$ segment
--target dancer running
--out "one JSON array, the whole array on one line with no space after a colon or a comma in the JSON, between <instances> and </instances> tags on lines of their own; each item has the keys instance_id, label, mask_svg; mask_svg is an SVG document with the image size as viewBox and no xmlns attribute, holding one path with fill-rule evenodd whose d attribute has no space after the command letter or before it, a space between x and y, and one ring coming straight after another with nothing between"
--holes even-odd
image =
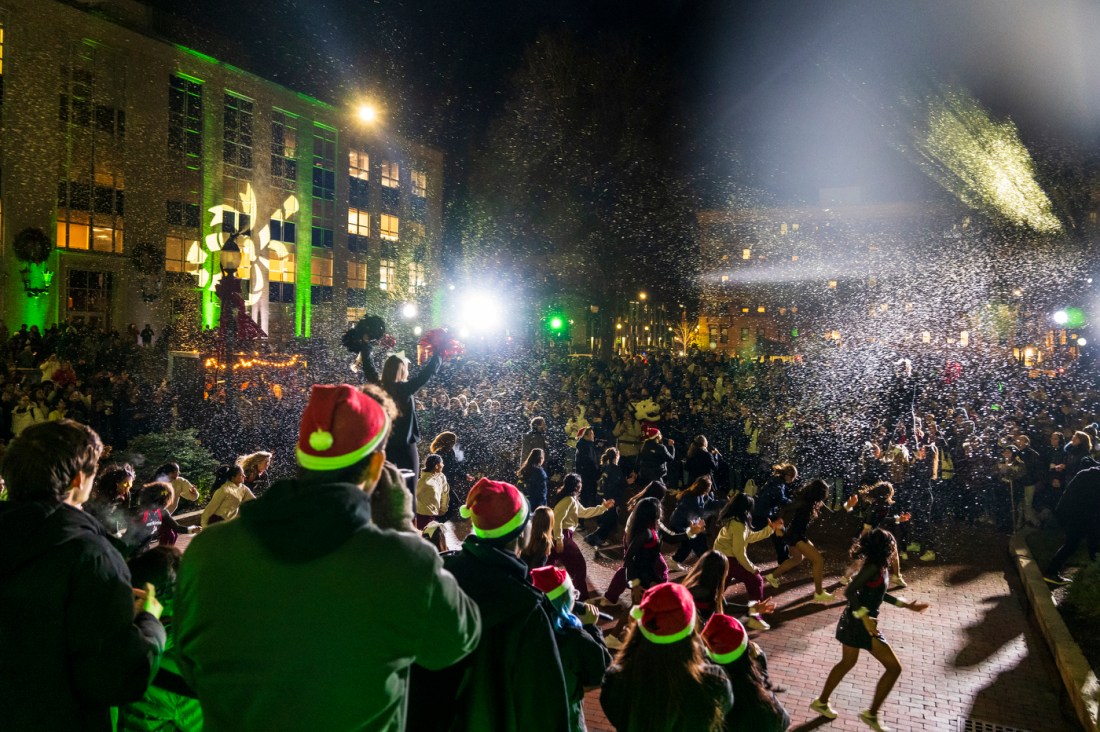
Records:
<instances>
[{"instance_id":1,"label":"dancer running","mask_svg":"<svg viewBox=\"0 0 1100 732\"><path fill-rule=\"evenodd\" d=\"M782 509L791 503L792 498L791 487L798 478L798 472L794 465L787 463L773 465L771 476L755 498L752 520L753 530L762 530L771 521L776 519ZM774 534L773 539L777 563L781 564L789 558L790 552L787 544L779 534Z\"/></svg>"},{"instance_id":2,"label":"dancer running","mask_svg":"<svg viewBox=\"0 0 1100 732\"><path fill-rule=\"evenodd\" d=\"M895 584L900 587L907 587L907 583L901 573L899 554L897 550L901 543L896 528L910 520L910 514L895 512L894 487L889 481L880 481L862 489L858 493L859 500L862 505L863 524L860 537L865 536L875 529L880 528L890 533L895 539L895 552L890 561L890 568L894 575ZM841 578L841 583L846 585L857 568L852 564Z\"/></svg>"},{"instance_id":3,"label":"dancer running","mask_svg":"<svg viewBox=\"0 0 1100 732\"><path fill-rule=\"evenodd\" d=\"M690 525L698 520L702 520L707 512L719 509L723 503L713 497L713 482L710 475L706 474L698 477L691 485L679 493L677 504L668 520L669 527L676 532L686 531ZM680 544L676 551L668 561L671 570L680 570L680 563L686 561L693 552L699 558L708 550L706 533L695 536Z\"/></svg>"},{"instance_id":4,"label":"dancer running","mask_svg":"<svg viewBox=\"0 0 1100 732\"><path fill-rule=\"evenodd\" d=\"M812 710L829 719L834 719L839 715L829 702L832 693L847 674L857 663L861 650L867 650L884 666L884 672L876 687L871 706L859 714L860 720L877 732L888 732L888 728L879 720L879 710L901 674L902 667L893 650L878 629L877 620L880 607L883 601L918 613L926 610L929 604L912 601L890 595L887 591L889 577L888 566L892 555L896 550L896 543L892 535L881 529L875 529L858 541L850 553L853 559L862 558L863 565L847 590L848 602L841 615L836 628L836 638L842 645L842 659L830 670L821 694L809 704Z\"/></svg>"},{"instance_id":5,"label":"dancer running","mask_svg":"<svg viewBox=\"0 0 1100 732\"><path fill-rule=\"evenodd\" d=\"M728 565L727 585L738 582L744 583L750 602L761 603L764 599L765 580L759 570L749 559L746 552L748 544L760 541L772 535L784 525L782 519L769 520L765 527L757 531L751 531L751 520L754 502L753 498L739 492L723 508L718 517L719 532L714 544L714 550L720 552L729 559ZM750 611L749 627L758 630L767 630L771 627L758 613Z\"/></svg>"},{"instance_id":6,"label":"dancer running","mask_svg":"<svg viewBox=\"0 0 1100 732\"><path fill-rule=\"evenodd\" d=\"M815 479L806 484L799 492L789 511L792 516L789 529L784 533L784 538L791 550L791 556L765 577L766 581L774 588L779 588L779 577L797 567L806 557L811 561L815 591L812 601L818 603L830 603L835 596L823 589L823 574L824 564L822 555L809 539L806 534L809 525L818 515L822 509L828 510L824 504L828 494L828 486L823 480ZM855 505L858 497L852 496L845 504L846 509Z\"/></svg>"},{"instance_id":7,"label":"dancer running","mask_svg":"<svg viewBox=\"0 0 1100 732\"><path fill-rule=\"evenodd\" d=\"M587 566L583 555L572 537L582 519L598 517L615 506L614 500L607 500L597 506L583 507L578 499L582 486L581 475L572 472L566 476L562 485L555 493L551 501L554 513L554 548L550 558L552 562L560 561L567 571L580 594L580 599L585 600L590 594L587 583Z\"/></svg>"}]
</instances>

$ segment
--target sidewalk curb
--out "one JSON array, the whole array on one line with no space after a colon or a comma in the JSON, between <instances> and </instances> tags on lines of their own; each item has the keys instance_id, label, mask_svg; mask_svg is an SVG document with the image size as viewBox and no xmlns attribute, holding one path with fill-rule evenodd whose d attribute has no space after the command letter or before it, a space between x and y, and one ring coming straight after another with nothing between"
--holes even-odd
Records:
<instances>
[{"instance_id":1,"label":"sidewalk curb","mask_svg":"<svg viewBox=\"0 0 1100 732\"><path fill-rule=\"evenodd\" d=\"M1034 616L1054 658L1064 685L1083 728L1088 732L1098 732L1100 720L1100 683L1075 640L1071 636L1052 599L1050 591L1036 562L1031 555L1026 539L1034 530L1027 529L1013 535L1010 540L1010 552L1014 558Z\"/></svg>"}]
</instances>

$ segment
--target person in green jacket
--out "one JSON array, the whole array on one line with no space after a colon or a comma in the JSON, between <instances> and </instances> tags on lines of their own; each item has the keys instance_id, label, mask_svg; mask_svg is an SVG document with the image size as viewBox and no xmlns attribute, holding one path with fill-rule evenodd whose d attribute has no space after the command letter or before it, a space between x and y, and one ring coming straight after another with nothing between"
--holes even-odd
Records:
<instances>
[{"instance_id":1,"label":"person in green jacket","mask_svg":"<svg viewBox=\"0 0 1100 732\"><path fill-rule=\"evenodd\" d=\"M438 553L416 534L379 528L371 519L371 494L387 471L383 451L394 407L349 385L315 385L301 421L297 450L298 478L275 483L261 498L242 506L239 520L217 524L197 537L186 551L179 575L175 621L181 673L200 698L207 732L302 730L404 731L409 668L414 663L434 670L456 663L476 648L482 631L479 610L444 567Z\"/></svg>"}]
</instances>

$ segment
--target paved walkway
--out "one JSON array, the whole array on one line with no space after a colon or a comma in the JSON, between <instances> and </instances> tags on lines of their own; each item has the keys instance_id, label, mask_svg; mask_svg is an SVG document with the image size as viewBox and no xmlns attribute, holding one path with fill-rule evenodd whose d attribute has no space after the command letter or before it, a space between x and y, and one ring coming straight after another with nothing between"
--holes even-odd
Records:
<instances>
[{"instance_id":1,"label":"paved walkway","mask_svg":"<svg viewBox=\"0 0 1100 732\"><path fill-rule=\"evenodd\" d=\"M933 563L903 562L903 571L910 587L898 593L933 604L923 615L884 605L879 625L903 664L903 674L881 712L882 721L896 731L954 731L962 717L1032 732L1067 732L1080 729L1074 718L1063 711L1063 691L1052 658L1021 606L1018 576L1008 557L1006 536L977 534L968 550L950 549ZM788 690L779 697L792 716L792 730L867 730L856 716L869 704L881 668L867 652L833 695L832 703L841 715L833 722L817 717L806 705L817 695L827 673L841 653L833 632L842 607L840 601L828 607L805 602L814 589L807 569L788 574L776 596L779 607L769 632L752 634L768 655L772 682ZM835 579L843 567L843 542L826 543L826 588L844 596ZM611 732L615 730L601 713L597 690L586 697L585 711L589 732ZM592 561L591 549L580 543L590 562L590 583L604 589L617 563L599 558ZM768 541L752 546L752 560L767 567L775 563ZM742 588L735 585L727 597L733 598Z\"/></svg>"}]
</instances>

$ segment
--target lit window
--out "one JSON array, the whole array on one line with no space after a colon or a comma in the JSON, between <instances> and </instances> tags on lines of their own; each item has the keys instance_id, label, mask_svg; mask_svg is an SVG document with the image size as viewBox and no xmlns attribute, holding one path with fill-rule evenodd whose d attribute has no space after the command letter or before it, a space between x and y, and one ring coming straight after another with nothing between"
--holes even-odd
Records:
<instances>
[{"instance_id":1,"label":"lit window","mask_svg":"<svg viewBox=\"0 0 1100 732\"><path fill-rule=\"evenodd\" d=\"M356 258L348 259L348 287L351 289L365 290L368 285L369 275L368 277L369 269L368 263L364 260Z\"/></svg>"},{"instance_id":2,"label":"lit window","mask_svg":"<svg viewBox=\"0 0 1100 732\"><path fill-rule=\"evenodd\" d=\"M889 305L886 303L882 303L879 308L881 312L887 312L889 309Z\"/></svg>"},{"instance_id":3,"label":"lit window","mask_svg":"<svg viewBox=\"0 0 1100 732\"><path fill-rule=\"evenodd\" d=\"M369 154L363 151L353 150L349 150L349 173L350 177L364 181L369 180Z\"/></svg>"},{"instance_id":4,"label":"lit window","mask_svg":"<svg viewBox=\"0 0 1100 732\"><path fill-rule=\"evenodd\" d=\"M877 286L877 278L873 277L869 277L867 281L868 286L869 288L873 288Z\"/></svg>"},{"instance_id":5,"label":"lit window","mask_svg":"<svg viewBox=\"0 0 1100 732\"><path fill-rule=\"evenodd\" d=\"M284 190L295 191L297 187L297 122L295 116L279 110L272 110L271 173L274 185Z\"/></svg>"},{"instance_id":6,"label":"lit window","mask_svg":"<svg viewBox=\"0 0 1100 732\"><path fill-rule=\"evenodd\" d=\"M421 262L410 262L408 267L409 285L411 291L415 293L420 291L426 284L426 274L425 265Z\"/></svg>"},{"instance_id":7,"label":"lit window","mask_svg":"<svg viewBox=\"0 0 1100 732\"><path fill-rule=\"evenodd\" d=\"M752 255L752 251L749 247L742 250L742 259L747 260L751 259Z\"/></svg>"},{"instance_id":8,"label":"lit window","mask_svg":"<svg viewBox=\"0 0 1100 732\"><path fill-rule=\"evenodd\" d=\"M929 343L931 339L929 331L923 331L922 334L922 342L926 344Z\"/></svg>"},{"instance_id":9,"label":"lit window","mask_svg":"<svg viewBox=\"0 0 1100 732\"><path fill-rule=\"evenodd\" d=\"M295 282L296 268L296 258L295 247L291 246L285 246L286 253L285 256L280 256L282 252L269 250L269 282L291 283Z\"/></svg>"},{"instance_id":10,"label":"lit window","mask_svg":"<svg viewBox=\"0 0 1100 732\"><path fill-rule=\"evenodd\" d=\"M742 313L745 314L749 313L750 311L751 310L747 307L742 307L741 310Z\"/></svg>"},{"instance_id":11,"label":"lit window","mask_svg":"<svg viewBox=\"0 0 1100 732\"><path fill-rule=\"evenodd\" d=\"M294 283L296 279L296 253L297 235L295 223L272 218L269 222L269 245L267 250L269 261L269 282L276 283Z\"/></svg>"},{"instance_id":12,"label":"lit window","mask_svg":"<svg viewBox=\"0 0 1100 732\"><path fill-rule=\"evenodd\" d=\"M396 286L396 261L392 259L382 259L380 262L380 271L379 288L384 291L393 291Z\"/></svg>"},{"instance_id":13,"label":"lit window","mask_svg":"<svg viewBox=\"0 0 1100 732\"><path fill-rule=\"evenodd\" d=\"M4 33L4 29L2 25L0 25L0 75L4 74L3 73L3 51Z\"/></svg>"},{"instance_id":14,"label":"lit window","mask_svg":"<svg viewBox=\"0 0 1100 732\"><path fill-rule=\"evenodd\" d=\"M799 259L799 255L792 255L791 257L791 261L793 262L797 262Z\"/></svg>"},{"instance_id":15,"label":"lit window","mask_svg":"<svg viewBox=\"0 0 1100 732\"><path fill-rule=\"evenodd\" d=\"M380 214L380 235L383 240L396 241L399 239L399 221L398 217L388 214Z\"/></svg>"},{"instance_id":16,"label":"lit window","mask_svg":"<svg viewBox=\"0 0 1100 732\"><path fill-rule=\"evenodd\" d=\"M196 274L200 268L197 260L201 255L198 239L189 240L183 236L167 235L165 249L165 270L169 272Z\"/></svg>"},{"instance_id":17,"label":"lit window","mask_svg":"<svg viewBox=\"0 0 1100 732\"><path fill-rule=\"evenodd\" d=\"M252 169L253 124L253 102L226 92L224 99L223 121L224 125L223 144L223 161L227 164L247 169Z\"/></svg>"},{"instance_id":18,"label":"lit window","mask_svg":"<svg viewBox=\"0 0 1100 732\"><path fill-rule=\"evenodd\" d=\"M786 235L788 232L788 224L786 223L781 223L780 231L781 235Z\"/></svg>"},{"instance_id":19,"label":"lit window","mask_svg":"<svg viewBox=\"0 0 1100 732\"><path fill-rule=\"evenodd\" d=\"M369 212L353 208L349 208L348 217L348 233L355 236L370 237L370 216Z\"/></svg>"},{"instance_id":20,"label":"lit window","mask_svg":"<svg viewBox=\"0 0 1100 732\"><path fill-rule=\"evenodd\" d=\"M740 328L740 340L743 341L748 340L750 336L750 329L746 327Z\"/></svg>"},{"instance_id":21,"label":"lit window","mask_svg":"<svg viewBox=\"0 0 1100 732\"><path fill-rule=\"evenodd\" d=\"M395 188L399 187L400 183L399 164L395 161L383 161L381 165L381 184L385 187Z\"/></svg>"},{"instance_id":22,"label":"lit window","mask_svg":"<svg viewBox=\"0 0 1100 732\"><path fill-rule=\"evenodd\" d=\"M757 307L757 313L764 313L767 311L766 310L765 306L761 305Z\"/></svg>"},{"instance_id":23,"label":"lit window","mask_svg":"<svg viewBox=\"0 0 1100 732\"><path fill-rule=\"evenodd\" d=\"M729 275L724 274L722 275L721 276L721 282L724 283L728 283L730 278Z\"/></svg>"},{"instance_id":24,"label":"lit window","mask_svg":"<svg viewBox=\"0 0 1100 732\"><path fill-rule=\"evenodd\" d=\"M320 286L331 287L333 283L333 255L331 250L315 248L312 250L311 269L311 284Z\"/></svg>"},{"instance_id":25,"label":"lit window","mask_svg":"<svg viewBox=\"0 0 1100 732\"><path fill-rule=\"evenodd\" d=\"M791 223L791 230L796 233L799 229L799 224L795 223Z\"/></svg>"},{"instance_id":26,"label":"lit window","mask_svg":"<svg viewBox=\"0 0 1100 732\"><path fill-rule=\"evenodd\" d=\"M828 280L828 285L829 289L834 289L834 291L837 287L837 281L835 280L830 280L829 282Z\"/></svg>"},{"instance_id":27,"label":"lit window","mask_svg":"<svg viewBox=\"0 0 1100 732\"><path fill-rule=\"evenodd\" d=\"M910 302L906 302L904 308L906 312L912 312L914 308L914 303Z\"/></svg>"},{"instance_id":28,"label":"lit window","mask_svg":"<svg viewBox=\"0 0 1100 732\"><path fill-rule=\"evenodd\" d=\"M411 173L413 195L420 197L426 197L427 191L427 177L425 171L418 171L414 170Z\"/></svg>"},{"instance_id":29,"label":"lit window","mask_svg":"<svg viewBox=\"0 0 1100 732\"><path fill-rule=\"evenodd\" d=\"M960 335L958 343L961 346L965 347L969 345L969 332L965 330L960 332Z\"/></svg>"}]
</instances>

